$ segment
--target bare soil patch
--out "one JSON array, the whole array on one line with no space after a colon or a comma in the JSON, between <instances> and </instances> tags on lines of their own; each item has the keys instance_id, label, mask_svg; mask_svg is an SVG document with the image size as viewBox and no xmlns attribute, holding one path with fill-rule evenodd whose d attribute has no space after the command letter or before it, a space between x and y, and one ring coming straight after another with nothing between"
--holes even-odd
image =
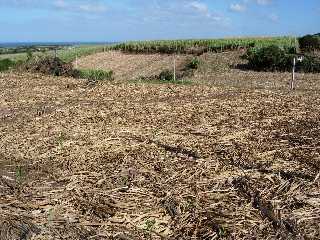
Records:
<instances>
[{"instance_id":1,"label":"bare soil patch","mask_svg":"<svg viewBox=\"0 0 320 240\"><path fill-rule=\"evenodd\" d=\"M44 77L35 75L0 74L0 109L10 109L14 115L2 114L0 127L0 239L7 239L230 239L320 239L320 191L320 95L314 91L300 91L296 92L241 89L229 87L215 87L208 85L192 85L106 84L89 87L84 82L67 78Z\"/></svg>"}]
</instances>

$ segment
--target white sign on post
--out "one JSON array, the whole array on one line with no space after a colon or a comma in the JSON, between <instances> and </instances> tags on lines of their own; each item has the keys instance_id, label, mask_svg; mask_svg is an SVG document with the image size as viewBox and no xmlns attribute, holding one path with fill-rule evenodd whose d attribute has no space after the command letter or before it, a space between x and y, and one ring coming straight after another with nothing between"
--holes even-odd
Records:
<instances>
[{"instance_id":1,"label":"white sign on post","mask_svg":"<svg viewBox=\"0 0 320 240\"><path fill-rule=\"evenodd\" d=\"M296 63L298 62L302 62L303 60L303 56L297 56L299 57L294 57L293 62L292 77L290 84L290 89L293 90L294 90L295 77Z\"/></svg>"}]
</instances>

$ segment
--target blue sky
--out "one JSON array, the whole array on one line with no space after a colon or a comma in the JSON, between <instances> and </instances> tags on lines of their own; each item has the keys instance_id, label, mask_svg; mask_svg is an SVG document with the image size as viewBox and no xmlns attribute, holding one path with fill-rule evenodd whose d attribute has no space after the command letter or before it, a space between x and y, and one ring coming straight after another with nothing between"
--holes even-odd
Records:
<instances>
[{"instance_id":1,"label":"blue sky","mask_svg":"<svg viewBox=\"0 0 320 240\"><path fill-rule=\"evenodd\" d=\"M0 0L0 25L2 29L0 37L0 42L51 41L113 41L159 39L214 38L220 37L243 36L296 35L320 32L320 0Z\"/></svg>"}]
</instances>

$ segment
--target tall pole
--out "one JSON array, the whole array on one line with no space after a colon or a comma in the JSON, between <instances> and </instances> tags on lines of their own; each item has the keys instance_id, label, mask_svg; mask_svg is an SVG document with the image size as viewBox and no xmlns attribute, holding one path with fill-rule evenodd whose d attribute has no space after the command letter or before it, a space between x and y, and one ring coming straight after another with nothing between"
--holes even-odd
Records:
<instances>
[{"instance_id":1,"label":"tall pole","mask_svg":"<svg viewBox=\"0 0 320 240\"><path fill-rule=\"evenodd\" d=\"M296 59L294 56L293 62L292 77L290 85L290 89L293 90L294 90L295 75L296 63Z\"/></svg>"},{"instance_id":2,"label":"tall pole","mask_svg":"<svg viewBox=\"0 0 320 240\"><path fill-rule=\"evenodd\" d=\"M174 56L174 61L173 59L174 69L174 81L176 81L176 63L175 54Z\"/></svg>"}]
</instances>

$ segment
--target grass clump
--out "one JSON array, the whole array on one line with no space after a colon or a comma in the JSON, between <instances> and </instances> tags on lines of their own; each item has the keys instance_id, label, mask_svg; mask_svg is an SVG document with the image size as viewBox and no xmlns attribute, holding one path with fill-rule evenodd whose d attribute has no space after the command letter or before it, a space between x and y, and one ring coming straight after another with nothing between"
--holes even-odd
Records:
<instances>
[{"instance_id":1,"label":"grass clump","mask_svg":"<svg viewBox=\"0 0 320 240\"><path fill-rule=\"evenodd\" d=\"M168 70L164 70L156 77L159 81L168 82L173 82L175 80L174 73L172 71Z\"/></svg>"},{"instance_id":2,"label":"grass clump","mask_svg":"<svg viewBox=\"0 0 320 240\"><path fill-rule=\"evenodd\" d=\"M90 81L98 81L109 80L113 80L113 71L96 70L90 69L81 69L76 71L78 71L78 77L80 78L87 79Z\"/></svg>"},{"instance_id":3,"label":"grass clump","mask_svg":"<svg viewBox=\"0 0 320 240\"><path fill-rule=\"evenodd\" d=\"M199 67L201 63L199 59L195 57L191 59L190 62L187 63L186 68L188 69L197 70Z\"/></svg>"},{"instance_id":4,"label":"grass clump","mask_svg":"<svg viewBox=\"0 0 320 240\"><path fill-rule=\"evenodd\" d=\"M159 74L155 75L147 76L141 76L134 80L132 81L138 83L143 83L162 84L180 84L184 85L191 84L193 83L185 78L186 77L189 75L184 73L184 71L188 71L186 70L182 71L178 71L176 72L176 76L174 76L174 72L172 70L164 69L166 70L162 70ZM187 70L189 71L191 70L189 69Z\"/></svg>"},{"instance_id":5,"label":"grass clump","mask_svg":"<svg viewBox=\"0 0 320 240\"><path fill-rule=\"evenodd\" d=\"M4 60L0 60L0 72L9 70L10 69L14 67L15 66L15 62L9 59L2 59Z\"/></svg>"},{"instance_id":6,"label":"grass clump","mask_svg":"<svg viewBox=\"0 0 320 240\"><path fill-rule=\"evenodd\" d=\"M132 82L137 83L141 83L160 84L178 84L185 85L192 84L192 82L188 80L183 79L178 76L176 77L178 78L174 79L174 75L172 71L168 70L163 70L159 75L147 76L141 76L138 78L132 81Z\"/></svg>"}]
</instances>

